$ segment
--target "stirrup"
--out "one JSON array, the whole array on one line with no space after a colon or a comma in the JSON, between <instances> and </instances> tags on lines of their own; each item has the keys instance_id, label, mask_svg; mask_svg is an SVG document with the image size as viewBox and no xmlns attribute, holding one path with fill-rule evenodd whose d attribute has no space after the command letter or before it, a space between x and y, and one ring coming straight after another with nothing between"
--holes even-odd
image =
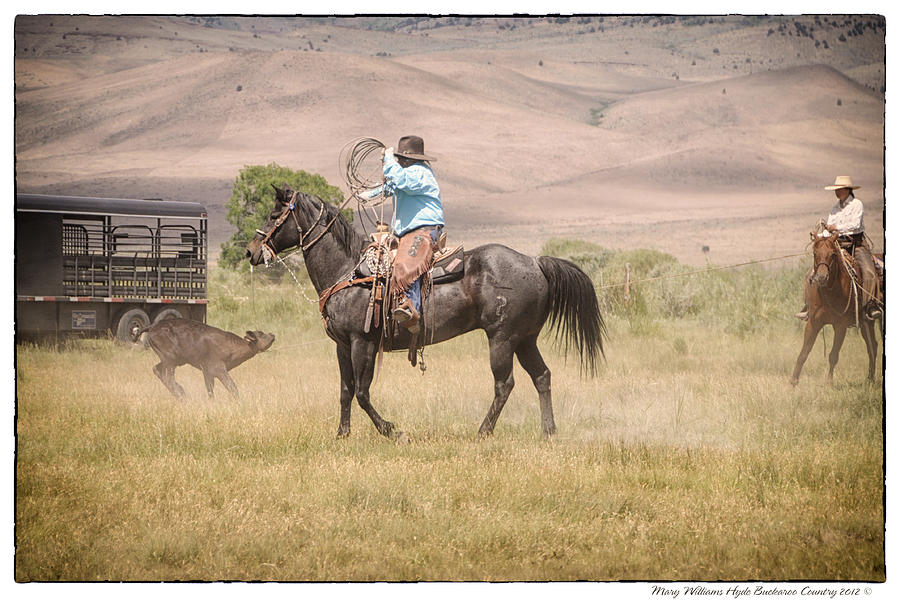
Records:
<instances>
[{"instance_id":1,"label":"stirrup","mask_svg":"<svg viewBox=\"0 0 900 604\"><path fill-rule=\"evenodd\" d=\"M409 309L401 307L397 307L392 312L392 319L397 322L401 324L408 321L413 318L413 314Z\"/></svg>"},{"instance_id":2,"label":"stirrup","mask_svg":"<svg viewBox=\"0 0 900 604\"><path fill-rule=\"evenodd\" d=\"M408 330L412 334L416 334L420 331L419 324L419 318L415 312L405 307L397 307L392 312L392 319L402 327Z\"/></svg>"}]
</instances>

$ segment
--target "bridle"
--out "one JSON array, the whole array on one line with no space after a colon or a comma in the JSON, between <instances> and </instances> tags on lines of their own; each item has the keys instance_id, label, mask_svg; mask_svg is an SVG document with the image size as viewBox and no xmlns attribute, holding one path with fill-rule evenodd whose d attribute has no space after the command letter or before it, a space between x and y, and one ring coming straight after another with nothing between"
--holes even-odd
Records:
<instances>
[{"instance_id":1,"label":"bridle","mask_svg":"<svg viewBox=\"0 0 900 604\"><path fill-rule=\"evenodd\" d=\"M832 265L835 259L841 260L840 259L841 252L839 243L835 240L834 245L834 250L830 256L829 256L827 261L820 261L815 264L813 270L814 273L818 271L819 267L825 266L827 275L826 285L830 283L834 276L832 269Z\"/></svg>"},{"instance_id":2,"label":"bridle","mask_svg":"<svg viewBox=\"0 0 900 604\"><path fill-rule=\"evenodd\" d=\"M298 233L300 237L298 247L304 252L321 239L330 228L336 219L337 215L332 220L316 238L309 242L305 241L307 236L312 233L313 229L319 222L324 214L325 208L325 201L321 203L317 217L312 223L309 229L304 233L295 212L296 206L296 202L299 192L295 191L282 212L268 232L264 231L260 229L256 229L256 233L263 236L260 244L264 252L264 258L268 264L269 257L277 257L278 253L270 243L271 239L289 216L293 217Z\"/></svg>"}]
</instances>

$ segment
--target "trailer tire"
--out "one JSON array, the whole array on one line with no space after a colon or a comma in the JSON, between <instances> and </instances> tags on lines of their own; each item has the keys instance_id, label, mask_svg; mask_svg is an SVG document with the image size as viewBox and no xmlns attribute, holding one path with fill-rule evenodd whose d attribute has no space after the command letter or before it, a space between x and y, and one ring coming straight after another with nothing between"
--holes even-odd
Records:
<instances>
[{"instance_id":1,"label":"trailer tire","mask_svg":"<svg viewBox=\"0 0 900 604\"><path fill-rule=\"evenodd\" d=\"M155 314L152 322L155 324L168 319L179 319L183 318L182 313L177 309L173 307L167 307L160 310Z\"/></svg>"},{"instance_id":2,"label":"trailer tire","mask_svg":"<svg viewBox=\"0 0 900 604\"><path fill-rule=\"evenodd\" d=\"M135 342L134 337L135 333L151 324L149 317L146 312L139 308L132 308L123 313L117 322L116 337L119 342L125 344L136 344L141 347L145 347L142 342Z\"/></svg>"}]
</instances>

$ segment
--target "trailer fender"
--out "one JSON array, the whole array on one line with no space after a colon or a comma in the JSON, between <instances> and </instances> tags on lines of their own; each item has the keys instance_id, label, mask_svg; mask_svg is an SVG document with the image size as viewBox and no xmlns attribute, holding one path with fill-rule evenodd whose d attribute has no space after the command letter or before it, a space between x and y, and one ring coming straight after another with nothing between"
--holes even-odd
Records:
<instances>
[{"instance_id":1,"label":"trailer fender","mask_svg":"<svg viewBox=\"0 0 900 604\"><path fill-rule=\"evenodd\" d=\"M159 310L154 313L152 321L155 324L168 319L177 319L184 318L181 312L177 308L170 306L159 309Z\"/></svg>"}]
</instances>

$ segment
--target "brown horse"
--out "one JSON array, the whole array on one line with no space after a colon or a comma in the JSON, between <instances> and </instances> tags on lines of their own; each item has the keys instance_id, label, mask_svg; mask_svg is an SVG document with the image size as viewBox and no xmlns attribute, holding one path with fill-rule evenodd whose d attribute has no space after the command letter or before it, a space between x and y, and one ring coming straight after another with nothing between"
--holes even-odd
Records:
<instances>
[{"instance_id":1,"label":"brown horse","mask_svg":"<svg viewBox=\"0 0 900 604\"><path fill-rule=\"evenodd\" d=\"M821 238L813 235L813 272L810 281L806 286L809 313L802 347L789 383L796 386L802 368L821 329L828 323L834 327L834 340L829 356L828 383L832 384L834 371L848 327L857 325L866 344L869 362L868 379L874 381L877 349L874 320L867 317L863 309L863 291L856 285L842 256L836 235Z\"/></svg>"}]
</instances>

